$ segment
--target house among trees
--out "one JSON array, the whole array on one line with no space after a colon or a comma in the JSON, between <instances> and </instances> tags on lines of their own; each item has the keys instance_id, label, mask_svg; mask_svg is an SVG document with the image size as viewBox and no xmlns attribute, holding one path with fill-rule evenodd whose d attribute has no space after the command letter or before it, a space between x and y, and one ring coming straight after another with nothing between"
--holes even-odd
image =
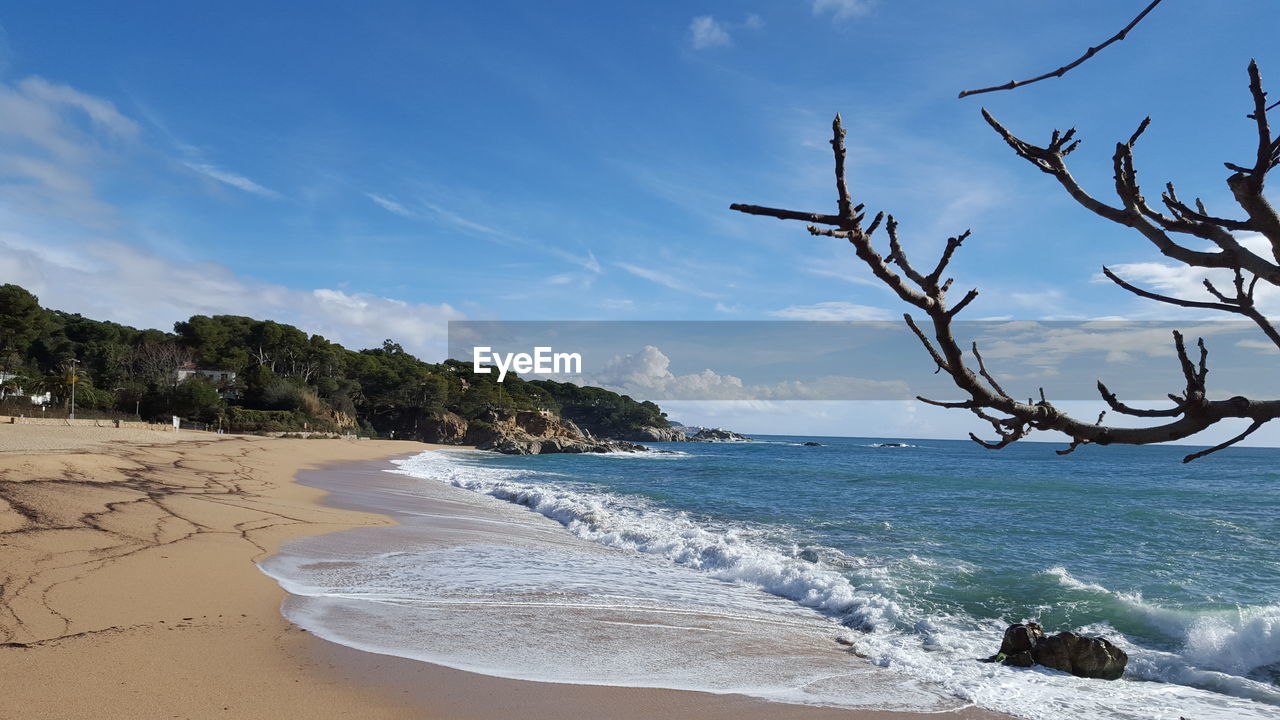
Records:
<instances>
[{"instance_id":1,"label":"house among trees","mask_svg":"<svg viewBox=\"0 0 1280 720\"><path fill-rule=\"evenodd\" d=\"M201 368L192 362L187 362L176 367L174 371L175 375L175 384L180 384L193 377L201 377L217 389L220 397L224 399L239 399L239 393L235 384L236 378L236 372L232 371Z\"/></svg>"},{"instance_id":2,"label":"house among trees","mask_svg":"<svg viewBox=\"0 0 1280 720\"><path fill-rule=\"evenodd\" d=\"M0 371L0 400L27 395L32 405L42 406L52 402L52 394L48 392L27 394L23 387L26 379L19 375Z\"/></svg>"}]
</instances>

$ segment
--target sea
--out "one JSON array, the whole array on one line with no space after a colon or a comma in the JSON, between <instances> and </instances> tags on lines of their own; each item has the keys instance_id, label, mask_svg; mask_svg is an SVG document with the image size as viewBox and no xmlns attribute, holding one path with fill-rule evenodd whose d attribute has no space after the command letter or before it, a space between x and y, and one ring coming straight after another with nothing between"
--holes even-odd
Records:
<instances>
[{"instance_id":1,"label":"sea","mask_svg":"<svg viewBox=\"0 0 1280 720\"><path fill-rule=\"evenodd\" d=\"M965 441L765 436L750 442L653 444L646 454L512 456L465 450L429 451L340 482L336 473L314 472L303 481L331 490L338 505L392 514L399 524L294 540L261 566L290 593L282 611L291 621L339 644L502 677L531 680L740 693L780 702L932 712L973 705L1023 718L1280 719L1280 449L1236 447L1185 465L1186 447L1083 447L1063 458L1051 444L1022 443L994 452ZM1106 637L1129 654L1121 681L1081 679L1042 667L1012 668L980 661L998 651L1004 628L1022 621Z\"/></svg>"}]
</instances>

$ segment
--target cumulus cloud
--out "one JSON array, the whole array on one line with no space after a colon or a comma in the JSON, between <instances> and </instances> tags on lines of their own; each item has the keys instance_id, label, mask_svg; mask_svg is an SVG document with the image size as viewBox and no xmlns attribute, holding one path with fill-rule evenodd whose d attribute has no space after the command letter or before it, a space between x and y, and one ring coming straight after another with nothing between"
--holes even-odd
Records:
<instances>
[{"instance_id":1,"label":"cumulus cloud","mask_svg":"<svg viewBox=\"0 0 1280 720\"><path fill-rule=\"evenodd\" d=\"M894 317L890 312L881 308L839 301L817 303L812 305L797 305L769 312L770 316L792 320L823 321L879 321L888 320Z\"/></svg>"},{"instance_id":2,"label":"cumulus cloud","mask_svg":"<svg viewBox=\"0 0 1280 720\"><path fill-rule=\"evenodd\" d=\"M700 16L693 18L689 26L689 37L691 46L697 50L728 46L732 44L731 38L725 27L711 16Z\"/></svg>"}]
</instances>

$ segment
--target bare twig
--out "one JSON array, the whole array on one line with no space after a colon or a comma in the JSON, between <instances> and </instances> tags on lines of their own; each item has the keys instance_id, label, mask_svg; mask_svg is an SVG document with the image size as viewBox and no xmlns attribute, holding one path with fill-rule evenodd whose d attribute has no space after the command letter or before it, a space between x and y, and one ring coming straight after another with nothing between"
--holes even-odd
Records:
<instances>
[{"instance_id":1,"label":"bare twig","mask_svg":"<svg viewBox=\"0 0 1280 720\"><path fill-rule=\"evenodd\" d=\"M1229 440L1208 449L1187 455L1183 458L1183 463L1188 463L1231 446L1245 439L1264 424L1265 420L1256 420L1243 432Z\"/></svg>"},{"instance_id":2,"label":"bare twig","mask_svg":"<svg viewBox=\"0 0 1280 720\"><path fill-rule=\"evenodd\" d=\"M1114 43L1124 39L1128 33L1152 11L1163 0L1154 0L1144 9L1127 25L1117 33L1099 45L1089 48L1083 55L1072 62L1055 70L1030 79L1019 81L1011 81L1002 85L973 90L964 90L959 93L960 98L983 93L1013 89L1055 77L1060 77L1091 58L1099 52Z\"/></svg>"}]
</instances>

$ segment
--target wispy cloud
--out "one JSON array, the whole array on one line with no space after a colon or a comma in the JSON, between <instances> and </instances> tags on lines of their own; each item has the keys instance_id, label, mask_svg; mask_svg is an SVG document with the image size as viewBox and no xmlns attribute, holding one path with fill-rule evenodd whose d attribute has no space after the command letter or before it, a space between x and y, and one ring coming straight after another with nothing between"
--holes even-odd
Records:
<instances>
[{"instance_id":1,"label":"wispy cloud","mask_svg":"<svg viewBox=\"0 0 1280 720\"><path fill-rule=\"evenodd\" d=\"M6 113L25 110L26 117L13 118L19 123L25 125L24 129L33 134L41 125L46 132L59 130L60 122L46 122L52 119L50 115L58 109L67 108L78 110L84 113L96 127L122 139L136 139L139 129L136 123L120 113L111 102L83 93L65 85L51 83L39 77L29 77L18 83L16 95L26 101L26 108L14 107L14 97L6 98L4 102ZM46 140L59 137L48 133Z\"/></svg>"},{"instance_id":2,"label":"wispy cloud","mask_svg":"<svg viewBox=\"0 0 1280 720\"><path fill-rule=\"evenodd\" d=\"M635 276L680 292L707 298L720 298L722 295L705 291L688 285L668 274L654 269L646 268L623 262L612 262L613 265Z\"/></svg>"},{"instance_id":3,"label":"wispy cloud","mask_svg":"<svg viewBox=\"0 0 1280 720\"><path fill-rule=\"evenodd\" d=\"M265 187L244 176L217 167L208 163L194 162L188 161L183 163L187 167L214 180L243 191L269 199L278 199L282 197L280 193Z\"/></svg>"},{"instance_id":4,"label":"wispy cloud","mask_svg":"<svg viewBox=\"0 0 1280 720\"><path fill-rule=\"evenodd\" d=\"M717 22L712 16L700 16L693 18L688 28L689 36L689 41L693 49L698 50L720 47L726 47L731 45L732 41L728 32L721 23Z\"/></svg>"},{"instance_id":5,"label":"wispy cloud","mask_svg":"<svg viewBox=\"0 0 1280 720\"><path fill-rule=\"evenodd\" d=\"M602 269L594 254L589 249L584 256L544 243L534 242L522 236L511 233L490 225L476 221L433 203L423 203L437 220L470 234L480 236L506 245L523 246L554 256L573 264L595 275L601 274Z\"/></svg>"},{"instance_id":6,"label":"wispy cloud","mask_svg":"<svg viewBox=\"0 0 1280 720\"><path fill-rule=\"evenodd\" d=\"M819 267L804 267L805 271L815 276L835 278L853 284L877 288L887 288L883 284L868 277L865 277L854 272L844 272L836 270L831 270Z\"/></svg>"},{"instance_id":7,"label":"wispy cloud","mask_svg":"<svg viewBox=\"0 0 1280 720\"><path fill-rule=\"evenodd\" d=\"M404 217L415 217L415 214L400 203L389 198L373 193L366 192L365 195L373 202L384 209L394 214Z\"/></svg>"},{"instance_id":8,"label":"wispy cloud","mask_svg":"<svg viewBox=\"0 0 1280 720\"><path fill-rule=\"evenodd\" d=\"M140 130L134 122L118 112L112 103L36 77L30 77L16 83L0 83L0 193L9 209L27 219L39 216L58 224L75 223L107 228L119 220L116 210L96 197L89 179L93 166L109 155L131 150ZM4 227L13 229L19 218L5 218Z\"/></svg>"},{"instance_id":9,"label":"wispy cloud","mask_svg":"<svg viewBox=\"0 0 1280 720\"><path fill-rule=\"evenodd\" d=\"M426 207L440 219L446 223L467 231L484 234L499 239L512 239L507 234L487 225L469 219L432 203L427 203Z\"/></svg>"},{"instance_id":10,"label":"wispy cloud","mask_svg":"<svg viewBox=\"0 0 1280 720\"><path fill-rule=\"evenodd\" d=\"M830 14L835 22L844 22L870 13L875 4L875 0L813 0L812 11L814 15Z\"/></svg>"},{"instance_id":11,"label":"wispy cloud","mask_svg":"<svg viewBox=\"0 0 1280 720\"><path fill-rule=\"evenodd\" d=\"M885 309L840 301L822 302L810 305L797 305L769 312L769 316L794 320L823 321L880 321L892 319L893 315Z\"/></svg>"}]
</instances>

